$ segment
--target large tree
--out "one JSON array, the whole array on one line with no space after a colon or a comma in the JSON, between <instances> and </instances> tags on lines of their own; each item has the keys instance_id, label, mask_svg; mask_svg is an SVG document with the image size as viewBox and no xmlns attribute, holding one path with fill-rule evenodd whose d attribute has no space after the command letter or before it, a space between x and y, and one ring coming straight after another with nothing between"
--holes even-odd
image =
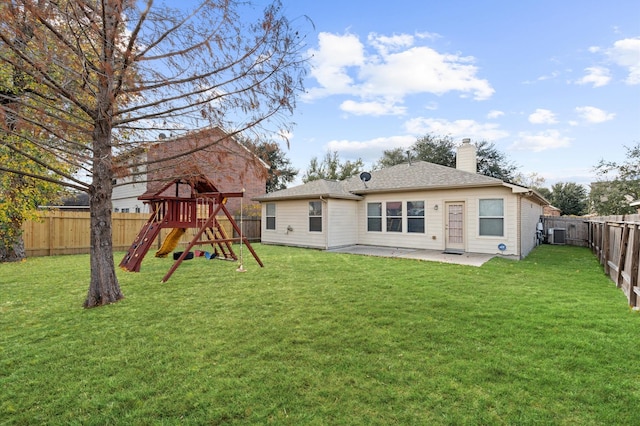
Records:
<instances>
[{"instance_id":1,"label":"large tree","mask_svg":"<svg viewBox=\"0 0 640 426\"><path fill-rule=\"evenodd\" d=\"M259 143L249 142L243 142L248 148L269 166L268 177L266 184L266 192L268 193L287 188L287 183L291 183L299 173L298 169L294 168L279 144L275 142L264 141Z\"/></svg>"},{"instance_id":2,"label":"large tree","mask_svg":"<svg viewBox=\"0 0 640 426\"><path fill-rule=\"evenodd\" d=\"M411 159L424 161L451 167L456 167L456 144L450 136L440 136L428 134L419 138L406 151L399 148L384 151L383 156L379 159L374 168L383 168L409 161ZM510 182L515 179L517 167L507 159L506 155L498 150L493 143L485 141L476 142L477 168L478 173Z\"/></svg>"},{"instance_id":3,"label":"large tree","mask_svg":"<svg viewBox=\"0 0 640 426\"><path fill-rule=\"evenodd\" d=\"M19 121L38 121L40 114L31 108L23 108L23 104L29 102L29 96L36 93L42 95L50 94L46 86L41 84L22 70L26 62L4 44L0 44L1 56L12 61L0 61L0 105L2 105L2 121L4 125L0 130L0 162L4 167L22 171L21 175L0 170L0 261L20 261L26 258L25 246L22 237L22 226L25 221L37 219L36 207L56 201L63 195L58 185L51 181L32 178L29 174L43 175L49 178L56 178L42 163L55 167L60 173L68 175L75 170L72 165L60 160L57 155L49 150L43 150L23 140L36 140L45 145L52 142L49 134L23 126L18 126ZM33 31L29 27L35 23L22 22L18 24L21 31L13 35L12 42L26 50L33 36ZM63 100L59 106L73 111L74 107ZM20 150L24 155L15 155L16 149Z\"/></svg>"},{"instance_id":4,"label":"large tree","mask_svg":"<svg viewBox=\"0 0 640 426\"><path fill-rule=\"evenodd\" d=\"M478 173L488 176L500 179L507 182L512 182L516 176L517 166L508 159L505 154L499 151L495 146L495 144L484 141L476 142L478 165Z\"/></svg>"},{"instance_id":5,"label":"large tree","mask_svg":"<svg viewBox=\"0 0 640 426\"><path fill-rule=\"evenodd\" d=\"M22 157L42 167L44 171L22 169L0 163L0 171L50 182L83 191L89 195L91 216L91 278L85 306L91 307L115 302L123 297L115 272L112 245L111 212L112 181L120 165L116 158L130 163L129 151L139 152L140 147L157 139L160 132L218 126L232 136L251 129L260 135L289 130L287 116L292 110L304 76L303 39L284 15L279 0L274 0L259 13L249 2L229 0L202 0L192 9L175 9L155 5L153 0L11 0L0 3L0 62L4 68L16 70L34 85L18 99L1 94L0 143L14 155ZM61 169L43 154L51 155L69 165L68 169ZM80 169L88 176L87 180L68 174L69 169ZM218 141L212 141L195 149L205 149ZM154 160L158 162L175 160L175 156ZM186 156L193 152L183 152L175 155Z\"/></svg>"},{"instance_id":6,"label":"large tree","mask_svg":"<svg viewBox=\"0 0 640 426\"><path fill-rule=\"evenodd\" d=\"M635 201L640 199L640 142L630 148L625 146L626 154L626 160L623 162L617 162L601 160L595 168L599 180L591 185L590 198L591 207L594 212L600 215L618 215L635 213L636 209L630 205L630 201Z\"/></svg>"},{"instance_id":7,"label":"large tree","mask_svg":"<svg viewBox=\"0 0 640 426\"><path fill-rule=\"evenodd\" d=\"M320 179L335 180L343 180L363 171L364 167L364 161L359 158L355 161L346 160L342 161L339 156L338 151L327 152L320 162L317 157L313 157L302 179L304 183Z\"/></svg>"},{"instance_id":8,"label":"large tree","mask_svg":"<svg viewBox=\"0 0 640 426\"><path fill-rule=\"evenodd\" d=\"M560 209L562 215L572 215L579 216L587 213L588 204L587 193L586 189L581 185L572 182L566 183L559 182L551 186L551 203L556 207Z\"/></svg>"}]
</instances>

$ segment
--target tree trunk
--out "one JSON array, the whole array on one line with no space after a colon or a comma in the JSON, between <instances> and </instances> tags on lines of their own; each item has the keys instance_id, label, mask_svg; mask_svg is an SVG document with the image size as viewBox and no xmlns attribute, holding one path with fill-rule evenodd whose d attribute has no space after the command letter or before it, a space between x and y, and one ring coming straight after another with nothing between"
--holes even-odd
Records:
<instances>
[{"instance_id":1,"label":"tree trunk","mask_svg":"<svg viewBox=\"0 0 640 426\"><path fill-rule=\"evenodd\" d=\"M110 114L104 114L104 119L99 120L93 134L94 148L92 184L90 188L90 209L91 215L90 222L91 230L90 234L91 246L90 252L91 278L89 290L84 307L89 308L113 303L124 298L116 276L113 255L112 224L112 182L113 176L111 142L111 126L109 122Z\"/></svg>"},{"instance_id":2,"label":"tree trunk","mask_svg":"<svg viewBox=\"0 0 640 426\"><path fill-rule=\"evenodd\" d=\"M13 262L22 261L26 259L26 254L24 242L21 234L8 246L6 246L5 243L0 242L0 262Z\"/></svg>"},{"instance_id":3,"label":"tree trunk","mask_svg":"<svg viewBox=\"0 0 640 426\"><path fill-rule=\"evenodd\" d=\"M91 275L90 286L84 307L89 308L113 303L124 298L115 273L115 266L113 257L111 203L111 184L109 179L107 188L100 186L94 186L95 190L91 195L90 204L91 218L90 222L91 230L90 234L91 242L90 257ZM95 175L94 182L99 178Z\"/></svg>"},{"instance_id":4,"label":"tree trunk","mask_svg":"<svg viewBox=\"0 0 640 426\"><path fill-rule=\"evenodd\" d=\"M89 308L116 302L124 297L121 291L115 272L115 266L113 257L111 203L111 177L107 176L106 182L101 182L100 173L94 173L93 188L90 199L90 207L91 215L90 222L91 230L90 234L91 244L90 254L91 276L90 286L84 307Z\"/></svg>"}]
</instances>

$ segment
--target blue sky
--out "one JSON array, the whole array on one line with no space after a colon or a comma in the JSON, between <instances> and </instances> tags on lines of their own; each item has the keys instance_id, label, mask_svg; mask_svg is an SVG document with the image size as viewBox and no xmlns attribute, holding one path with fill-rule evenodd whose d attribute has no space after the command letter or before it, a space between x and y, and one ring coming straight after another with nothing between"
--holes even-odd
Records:
<instances>
[{"instance_id":1,"label":"blue sky","mask_svg":"<svg viewBox=\"0 0 640 426\"><path fill-rule=\"evenodd\" d=\"M288 154L295 166L305 170L311 158L336 149L343 159L362 159L371 164L380 158L384 149L410 146L419 136L429 133L450 135L458 142L464 137L492 142L526 175L533 172L545 178L548 186L558 181L588 183L594 179L593 168L600 159L624 161L625 147L640 142L640 1L461 1L399 0L394 2L348 1L284 0L289 17L308 15L316 28L308 34L308 42L313 53L312 70L306 83L308 93L301 101L294 118L296 122Z\"/></svg>"},{"instance_id":2,"label":"blue sky","mask_svg":"<svg viewBox=\"0 0 640 426\"><path fill-rule=\"evenodd\" d=\"M587 0L446 0L399 0L387 3L357 0L283 0L286 13L292 20L307 15L315 26L305 25L311 69L305 84L307 92L300 100L293 119L296 123L286 155L303 174L312 157L322 157L327 151L337 151L343 160L362 158L369 167L380 158L384 149L409 146L424 134L449 135L458 142L467 137L491 142L526 174L536 173L546 179L545 187L561 181L587 184L595 179L593 168L601 160L624 161L625 147L640 143L640 2L628 0L597 1Z\"/></svg>"}]
</instances>

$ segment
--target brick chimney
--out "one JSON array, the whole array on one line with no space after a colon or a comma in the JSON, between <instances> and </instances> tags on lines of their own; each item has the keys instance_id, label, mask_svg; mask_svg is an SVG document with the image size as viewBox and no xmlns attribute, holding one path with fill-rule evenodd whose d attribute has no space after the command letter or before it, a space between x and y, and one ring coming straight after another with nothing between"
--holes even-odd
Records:
<instances>
[{"instance_id":1,"label":"brick chimney","mask_svg":"<svg viewBox=\"0 0 640 426\"><path fill-rule=\"evenodd\" d=\"M477 173L477 166L476 149L475 145L470 143L470 138L464 138L461 145L458 148L456 158L456 169L473 173Z\"/></svg>"}]
</instances>

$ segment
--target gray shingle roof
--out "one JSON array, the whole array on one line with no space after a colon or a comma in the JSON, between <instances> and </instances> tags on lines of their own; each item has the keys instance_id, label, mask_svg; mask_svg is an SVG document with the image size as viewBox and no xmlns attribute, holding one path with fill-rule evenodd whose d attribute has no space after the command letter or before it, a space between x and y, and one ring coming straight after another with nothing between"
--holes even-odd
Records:
<instances>
[{"instance_id":1,"label":"gray shingle roof","mask_svg":"<svg viewBox=\"0 0 640 426\"><path fill-rule=\"evenodd\" d=\"M258 197L254 197L253 200L262 201L289 199L296 199L317 198L321 196L329 198L338 198L358 200L363 198L344 189L344 181L315 180L305 184L266 194Z\"/></svg>"},{"instance_id":2,"label":"gray shingle roof","mask_svg":"<svg viewBox=\"0 0 640 426\"><path fill-rule=\"evenodd\" d=\"M421 161L406 163L371 172L371 178L365 185L357 175L342 181L315 180L309 183L263 195L253 199L259 201L308 198L322 196L333 198L361 199L361 195L368 193L413 190L424 190L448 188L478 187L485 186L504 186L504 182L498 179L464 171L436 164Z\"/></svg>"}]
</instances>

